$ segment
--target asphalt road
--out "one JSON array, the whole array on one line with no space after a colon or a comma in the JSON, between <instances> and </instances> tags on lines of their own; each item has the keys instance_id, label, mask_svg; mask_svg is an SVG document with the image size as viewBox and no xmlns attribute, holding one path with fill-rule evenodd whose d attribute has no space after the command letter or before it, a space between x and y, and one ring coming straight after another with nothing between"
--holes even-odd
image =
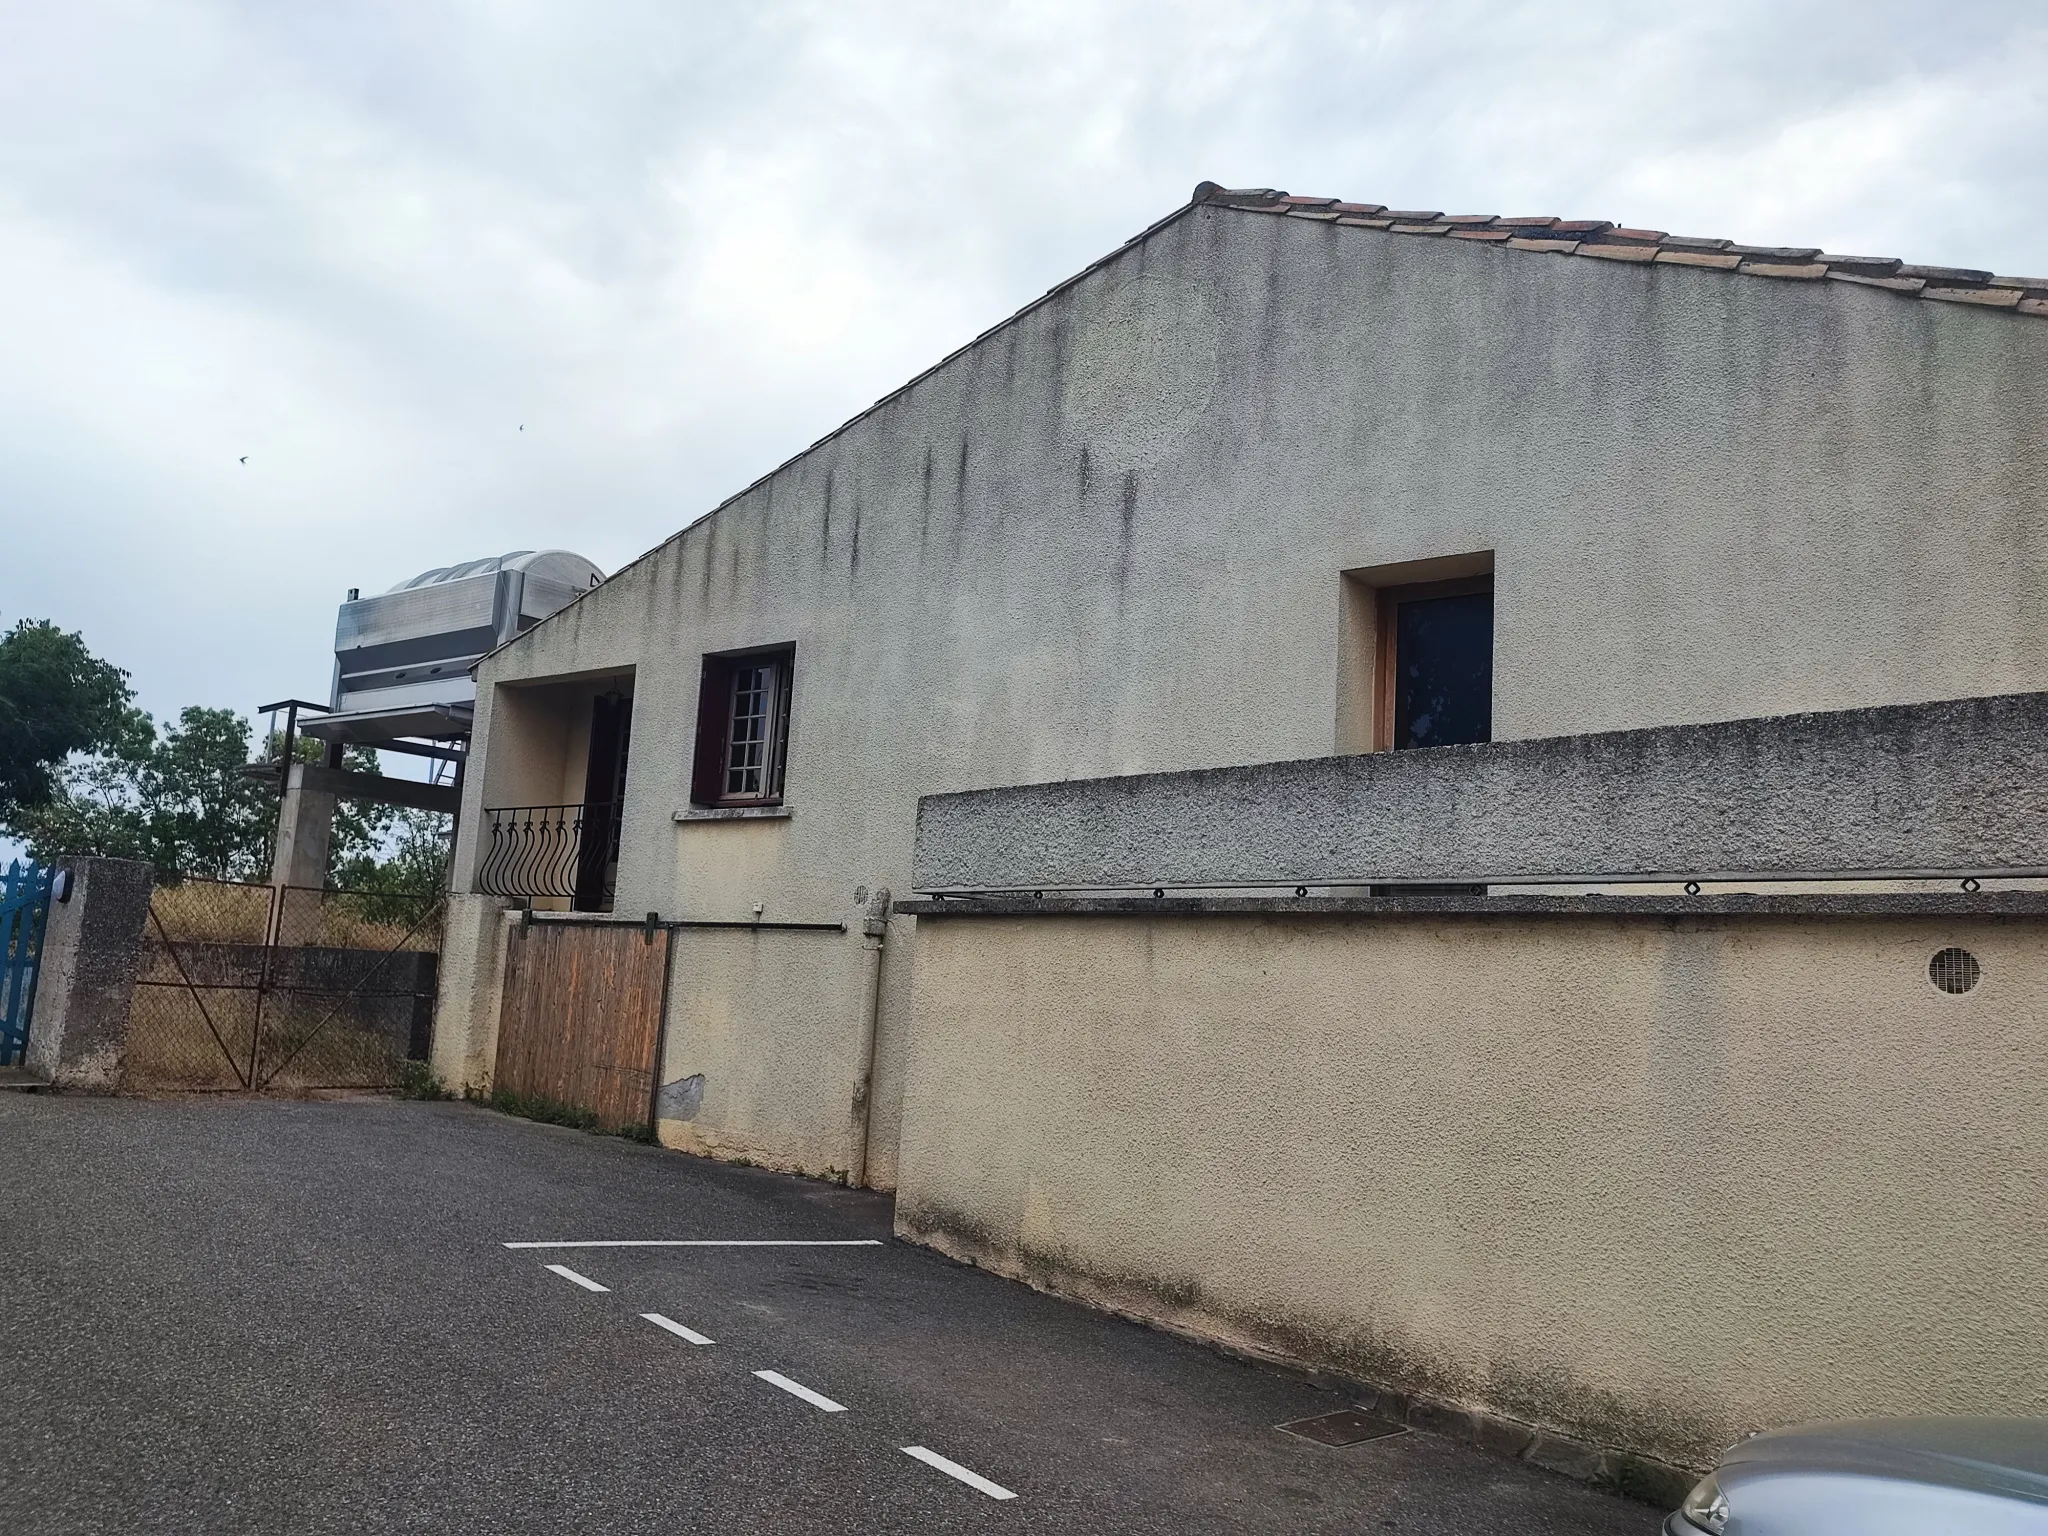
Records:
<instances>
[{"instance_id":1,"label":"asphalt road","mask_svg":"<svg viewBox=\"0 0 2048 1536\"><path fill-rule=\"evenodd\" d=\"M890 1240L886 1199L498 1116L469 1106L378 1101L117 1100L0 1095L0 1529L10 1532L1052 1532L1652 1533L1652 1510L1417 1431L1338 1450L1289 1437L1273 1425L1345 1406L1343 1398L1307 1382L1062 1302ZM874 1246L509 1249L506 1242L627 1239L882 1240ZM904 1451L919 1445L1015 1497L1002 1500ZM834 1413L753 1373L769 1370L844 1409ZM699 1344L643 1319L651 1311L712 1342Z\"/></svg>"}]
</instances>

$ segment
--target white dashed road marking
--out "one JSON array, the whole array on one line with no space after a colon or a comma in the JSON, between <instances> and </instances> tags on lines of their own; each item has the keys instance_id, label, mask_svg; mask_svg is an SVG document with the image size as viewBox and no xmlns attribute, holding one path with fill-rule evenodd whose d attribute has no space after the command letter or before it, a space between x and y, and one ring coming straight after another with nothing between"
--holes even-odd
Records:
<instances>
[{"instance_id":1,"label":"white dashed road marking","mask_svg":"<svg viewBox=\"0 0 2048 1536\"><path fill-rule=\"evenodd\" d=\"M851 1247L882 1246L882 1239L826 1240L722 1240L594 1240L505 1242L502 1246L514 1250L600 1248L780 1247Z\"/></svg>"},{"instance_id":2,"label":"white dashed road marking","mask_svg":"<svg viewBox=\"0 0 2048 1536\"><path fill-rule=\"evenodd\" d=\"M758 1370L753 1373L756 1377L797 1397L826 1412L847 1412L845 1406L772 1370Z\"/></svg>"},{"instance_id":3,"label":"white dashed road marking","mask_svg":"<svg viewBox=\"0 0 2048 1536\"><path fill-rule=\"evenodd\" d=\"M922 1446L901 1447L904 1453L924 1463L994 1499L1007 1500L1017 1496L1014 1492Z\"/></svg>"},{"instance_id":4,"label":"white dashed road marking","mask_svg":"<svg viewBox=\"0 0 2048 1536\"><path fill-rule=\"evenodd\" d=\"M767 1240L594 1240L505 1242L504 1247L517 1250L585 1248L672 1247L836 1247L881 1246L880 1240ZM1017 1498L1016 1493L925 1447L914 1445L901 1447L903 1453L997 1501ZM752 1372L755 1377L829 1414L849 1411L842 1404L778 1372L764 1369ZM709 1346L716 1341L662 1314L651 1312L639 1314L642 1319L694 1345ZM564 1265L550 1262L545 1269L593 1293L608 1293L610 1288Z\"/></svg>"},{"instance_id":5,"label":"white dashed road marking","mask_svg":"<svg viewBox=\"0 0 2048 1536\"><path fill-rule=\"evenodd\" d=\"M714 1340L698 1332L659 1313L639 1314L645 1320L681 1338L694 1345L713 1345Z\"/></svg>"}]
</instances>

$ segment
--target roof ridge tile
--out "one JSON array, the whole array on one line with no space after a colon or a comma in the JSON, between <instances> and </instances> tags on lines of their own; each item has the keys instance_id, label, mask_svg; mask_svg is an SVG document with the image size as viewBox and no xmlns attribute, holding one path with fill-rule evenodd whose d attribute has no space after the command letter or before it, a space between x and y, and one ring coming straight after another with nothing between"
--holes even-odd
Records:
<instances>
[{"instance_id":1,"label":"roof ridge tile","mask_svg":"<svg viewBox=\"0 0 2048 1536\"><path fill-rule=\"evenodd\" d=\"M1902 264L1898 271L1899 275L1924 278L1931 282L1938 282L1948 285L1961 285L1976 286L1989 283L1994 274L1988 271L1977 269L1966 269L1943 266L1915 264Z\"/></svg>"},{"instance_id":2,"label":"roof ridge tile","mask_svg":"<svg viewBox=\"0 0 2048 1536\"><path fill-rule=\"evenodd\" d=\"M1906 263L1899 258L1823 252L1819 247L1768 246L1622 226L1603 220L1567 220L1548 215L1504 216L1393 209L1380 204L1295 195L1269 188L1229 189L1207 181L1197 185L1192 201L1409 235L1437 236L1516 249L1629 263L1686 266L1792 281L1830 280L2048 319L2048 277L2000 276L1986 270Z\"/></svg>"}]
</instances>

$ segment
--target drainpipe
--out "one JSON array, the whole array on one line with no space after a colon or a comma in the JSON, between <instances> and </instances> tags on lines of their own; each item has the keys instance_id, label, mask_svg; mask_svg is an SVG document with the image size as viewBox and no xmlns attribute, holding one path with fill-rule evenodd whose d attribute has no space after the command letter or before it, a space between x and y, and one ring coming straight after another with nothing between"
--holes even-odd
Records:
<instances>
[{"instance_id":1,"label":"drainpipe","mask_svg":"<svg viewBox=\"0 0 2048 1536\"><path fill-rule=\"evenodd\" d=\"M852 1098L852 1126L853 1150L848 1180L853 1188L865 1187L867 1179L872 1090L875 1060L883 960L891 901L888 889L877 889L867 904L863 927L865 964L862 1013L857 1058L860 1064Z\"/></svg>"}]
</instances>

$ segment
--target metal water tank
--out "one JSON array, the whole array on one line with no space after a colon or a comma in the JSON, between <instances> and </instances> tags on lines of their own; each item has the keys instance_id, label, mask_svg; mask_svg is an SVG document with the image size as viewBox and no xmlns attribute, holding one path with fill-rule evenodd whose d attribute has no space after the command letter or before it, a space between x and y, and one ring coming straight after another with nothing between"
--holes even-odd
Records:
<instances>
[{"instance_id":1,"label":"metal water tank","mask_svg":"<svg viewBox=\"0 0 2048 1536\"><path fill-rule=\"evenodd\" d=\"M547 617L605 578L599 567L582 556L563 550L521 551L427 571L380 594L343 602L338 614L330 723L338 716L361 717L360 724L393 735L466 736L473 713L475 687L468 671L483 655ZM346 739L369 739L362 732L350 731Z\"/></svg>"}]
</instances>

